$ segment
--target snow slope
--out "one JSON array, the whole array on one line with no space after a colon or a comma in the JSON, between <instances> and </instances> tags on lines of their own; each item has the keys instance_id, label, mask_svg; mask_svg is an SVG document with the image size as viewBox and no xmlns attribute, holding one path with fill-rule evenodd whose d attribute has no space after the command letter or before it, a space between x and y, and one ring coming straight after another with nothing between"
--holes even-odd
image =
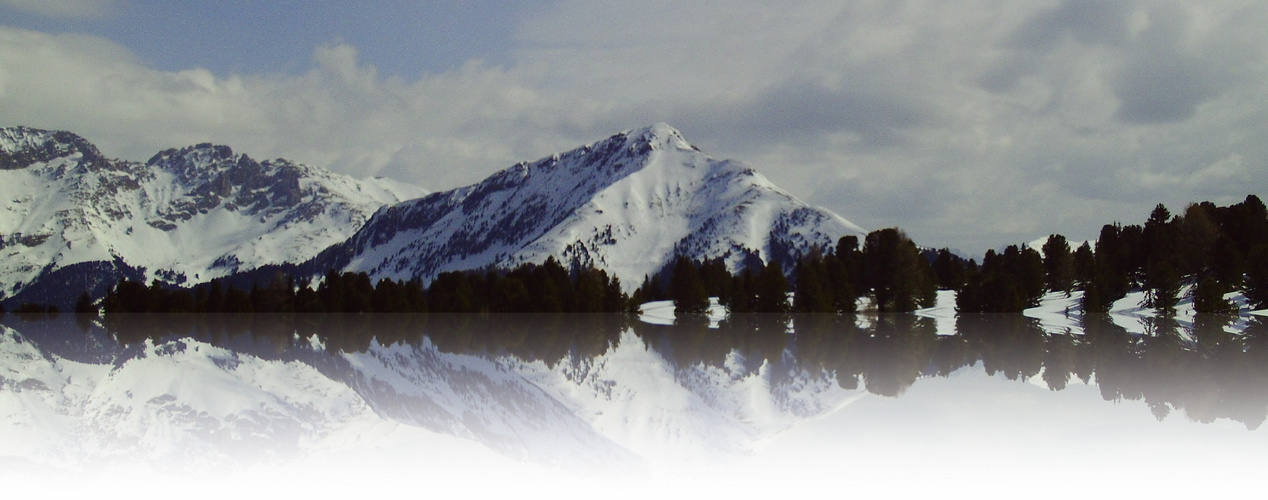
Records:
<instances>
[{"instance_id":1,"label":"snow slope","mask_svg":"<svg viewBox=\"0 0 1268 500\"><path fill-rule=\"evenodd\" d=\"M440 272L544 261L552 255L565 264L575 263L603 268L620 279L626 291L633 291L645 276L659 271L676 253L699 258L723 258L732 269L773 259L786 265L813 246L833 246L842 235L864 233L859 227L825 209L812 207L774 186L765 177L739 162L715 160L696 149L669 125L662 124L623 133L580 148L504 170L475 185L439 193L395 205L379 213L347 243L337 246L316 259L316 269L336 268L368 272L375 279L421 277L428 281Z\"/></svg>"},{"instance_id":2,"label":"snow slope","mask_svg":"<svg viewBox=\"0 0 1268 500\"><path fill-rule=\"evenodd\" d=\"M207 144L163 151L144 164L107 159L91 144L74 134L16 127L0 129L0 299L11 297L68 265L100 272L102 266L83 266L87 263L101 263L117 275L119 269L146 270L140 276L175 282L199 282L264 265L300 262L349 237L380 207L423 194L420 189L382 179L359 180L283 160L258 162L227 147Z\"/></svg>"}]
</instances>

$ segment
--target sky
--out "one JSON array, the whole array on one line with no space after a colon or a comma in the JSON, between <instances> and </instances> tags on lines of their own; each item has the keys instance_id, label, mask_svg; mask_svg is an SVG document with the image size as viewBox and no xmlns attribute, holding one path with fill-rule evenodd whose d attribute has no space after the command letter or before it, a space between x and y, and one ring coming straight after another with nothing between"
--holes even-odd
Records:
<instances>
[{"instance_id":1,"label":"sky","mask_svg":"<svg viewBox=\"0 0 1268 500\"><path fill-rule=\"evenodd\" d=\"M805 202L828 208L867 229L900 226L921 246L950 247L971 255L1060 233L1073 241L1094 239L1105 222L1142 223L1158 202L1179 214L1189 202L1237 203L1250 194L1268 197L1268 5L1260 0L1166 1L1124 0L785 1L741 0L661 1L530 0L521 2L388 0L357 2L326 1L0 0L0 126L21 125L78 132L113 157L142 161L167 148L214 141L261 160L281 157L360 177L387 176L437 191L475 183L498 170L662 121L712 157L744 161Z\"/></svg>"}]
</instances>

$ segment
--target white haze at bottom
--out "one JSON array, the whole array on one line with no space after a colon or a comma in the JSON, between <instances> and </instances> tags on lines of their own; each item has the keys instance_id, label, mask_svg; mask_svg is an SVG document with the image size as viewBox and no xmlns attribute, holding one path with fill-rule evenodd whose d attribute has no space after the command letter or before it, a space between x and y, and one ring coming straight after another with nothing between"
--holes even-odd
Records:
<instances>
[{"instance_id":1,"label":"white haze at bottom","mask_svg":"<svg viewBox=\"0 0 1268 500\"><path fill-rule=\"evenodd\" d=\"M1159 423L1141 401L1106 402L1094 386L1075 381L1063 391L1050 391L1036 378L1033 383L986 375L980 365L961 369L947 378L923 378L896 399L860 392L837 408L759 442L752 453L727 456L695 453L690 447L666 451L643 470L576 470L506 457L478 443L382 419L364 418L302 458L272 464L190 467L171 464L110 463L90 471L31 470L2 472L7 497L46 496L161 498L311 498L391 496L426 497L545 498L587 496L610 498L794 498L798 495L824 494L836 497L1062 498L1079 497L1215 497L1257 491L1268 485L1268 435L1235 422L1196 423L1176 413Z\"/></svg>"}]
</instances>

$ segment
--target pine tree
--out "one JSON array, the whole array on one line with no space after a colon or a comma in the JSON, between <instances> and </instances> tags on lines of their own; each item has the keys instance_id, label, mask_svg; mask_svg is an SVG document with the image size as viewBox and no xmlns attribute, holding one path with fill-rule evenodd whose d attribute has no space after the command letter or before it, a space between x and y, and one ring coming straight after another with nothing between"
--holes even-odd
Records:
<instances>
[{"instance_id":1,"label":"pine tree","mask_svg":"<svg viewBox=\"0 0 1268 500\"><path fill-rule=\"evenodd\" d=\"M1084 242L1073 254L1074 279L1076 280L1081 288L1085 288L1094 278L1096 270L1096 258L1088 242Z\"/></svg>"},{"instance_id":2,"label":"pine tree","mask_svg":"<svg viewBox=\"0 0 1268 500\"><path fill-rule=\"evenodd\" d=\"M787 294L788 290L788 283L779 264L773 261L768 262L756 278L755 297L753 304L753 312L770 313L786 313L789 309Z\"/></svg>"},{"instance_id":3,"label":"pine tree","mask_svg":"<svg viewBox=\"0 0 1268 500\"><path fill-rule=\"evenodd\" d=\"M1261 245L1252 251L1247 262L1245 280L1243 287L1244 294L1251 304L1253 310L1268 309L1268 245Z\"/></svg>"},{"instance_id":4,"label":"pine tree","mask_svg":"<svg viewBox=\"0 0 1268 500\"><path fill-rule=\"evenodd\" d=\"M1147 292L1144 307L1154 308L1165 313L1173 313L1178 302L1178 295L1181 284L1179 277L1167 259L1160 258L1150 262L1146 275L1146 286Z\"/></svg>"},{"instance_id":5,"label":"pine tree","mask_svg":"<svg viewBox=\"0 0 1268 500\"><path fill-rule=\"evenodd\" d=\"M827 280L827 273L824 260L817 250L813 250L810 254L798 260L794 269L796 285L796 291L794 295L794 310L803 313L835 313L837 309L835 300Z\"/></svg>"},{"instance_id":6,"label":"pine tree","mask_svg":"<svg viewBox=\"0 0 1268 500\"><path fill-rule=\"evenodd\" d=\"M858 295L856 281L856 277L850 274L845 264L834 255L828 255L823 261L826 283L833 301L833 311L840 313L854 313L857 308L857 301Z\"/></svg>"},{"instance_id":7,"label":"pine tree","mask_svg":"<svg viewBox=\"0 0 1268 500\"><path fill-rule=\"evenodd\" d=\"M1125 296L1131 285L1131 263L1130 252L1127 248L1130 237L1124 237L1124 228L1117 224L1103 226L1097 241L1097 248L1095 254L1095 267L1093 280L1096 284L1099 302L1109 304Z\"/></svg>"},{"instance_id":8,"label":"pine tree","mask_svg":"<svg viewBox=\"0 0 1268 500\"><path fill-rule=\"evenodd\" d=\"M1058 234L1051 234L1043 246L1043 256L1048 290L1056 292L1064 292L1068 295L1073 286L1074 264L1069 245L1065 237Z\"/></svg>"},{"instance_id":9,"label":"pine tree","mask_svg":"<svg viewBox=\"0 0 1268 500\"><path fill-rule=\"evenodd\" d=\"M1113 287L1120 278L1112 276L1111 271L1106 267L1098 264L1097 269L1092 280L1085 287L1085 291L1082 301L1082 308L1085 313L1108 313L1117 298L1121 298Z\"/></svg>"},{"instance_id":10,"label":"pine tree","mask_svg":"<svg viewBox=\"0 0 1268 500\"><path fill-rule=\"evenodd\" d=\"M224 311L224 296L220 279L213 279L210 283L210 290L207 298L207 302L203 309L209 313L219 313Z\"/></svg>"},{"instance_id":11,"label":"pine tree","mask_svg":"<svg viewBox=\"0 0 1268 500\"><path fill-rule=\"evenodd\" d=\"M756 295L755 284L755 279L751 270L745 268L737 275L732 278L731 293L730 300L724 304L730 313L749 313L754 312Z\"/></svg>"},{"instance_id":12,"label":"pine tree","mask_svg":"<svg viewBox=\"0 0 1268 500\"><path fill-rule=\"evenodd\" d=\"M677 256L674 262L671 274L670 285L670 293L677 312L681 314L702 314L707 310L709 302L705 287L695 263L690 259L684 256Z\"/></svg>"},{"instance_id":13,"label":"pine tree","mask_svg":"<svg viewBox=\"0 0 1268 500\"><path fill-rule=\"evenodd\" d=\"M87 292L83 292L78 298L75 307L75 313L80 314L98 314L99 310L98 309Z\"/></svg>"},{"instance_id":14,"label":"pine tree","mask_svg":"<svg viewBox=\"0 0 1268 500\"><path fill-rule=\"evenodd\" d=\"M707 260L700 265L699 271L706 290L706 295L710 297L717 297L721 303L725 303L729 300L732 275L728 270L725 262L720 258Z\"/></svg>"},{"instance_id":15,"label":"pine tree","mask_svg":"<svg viewBox=\"0 0 1268 500\"><path fill-rule=\"evenodd\" d=\"M606 275L594 268L585 268L578 271L575 285L576 295L576 305L575 312L589 313L600 312L604 310L606 291Z\"/></svg>"},{"instance_id":16,"label":"pine tree","mask_svg":"<svg viewBox=\"0 0 1268 500\"><path fill-rule=\"evenodd\" d=\"M1226 288L1213 278L1208 276L1201 279L1191 292L1195 313L1207 313L1224 314L1236 312L1236 307L1229 301L1224 298Z\"/></svg>"},{"instance_id":17,"label":"pine tree","mask_svg":"<svg viewBox=\"0 0 1268 500\"><path fill-rule=\"evenodd\" d=\"M959 290L964 286L966 277L965 270L965 264L963 259L955 255L947 248L944 248L939 250L933 265L934 272L937 279L939 288L947 290Z\"/></svg>"},{"instance_id":18,"label":"pine tree","mask_svg":"<svg viewBox=\"0 0 1268 500\"><path fill-rule=\"evenodd\" d=\"M865 285L871 289L878 308L882 312L910 312L922 306L930 305L937 294L931 267L914 243L897 227L874 231L866 236L862 253Z\"/></svg>"}]
</instances>

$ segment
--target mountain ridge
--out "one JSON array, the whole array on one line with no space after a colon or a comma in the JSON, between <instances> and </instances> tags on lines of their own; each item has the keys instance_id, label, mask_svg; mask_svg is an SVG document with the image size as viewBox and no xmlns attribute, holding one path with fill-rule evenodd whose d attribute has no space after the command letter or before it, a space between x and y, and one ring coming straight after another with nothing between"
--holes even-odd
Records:
<instances>
[{"instance_id":1,"label":"mountain ridge","mask_svg":"<svg viewBox=\"0 0 1268 500\"><path fill-rule=\"evenodd\" d=\"M419 189L374 179L360 180L282 159L259 162L226 146L207 143L159 152L146 163L108 159L90 142L74 133L22 127L0 128L0 266L0 299L65 305L85 290L97 296L121 277L175 283L196 283L265 265L306 261L320 250L347 238L380 207L400 200Z\"/></svg>"},{"instance_id":2,"label":"mountain ridge","mask_svg":"<svg viewBox=\"0 0 1268 500\"><path fill-rule=\"evenodd\" d=\"M660 123L622 132L577 148L508 167L473 185L432 193L384 178L358 180L283 159L258 161L227 146L205 143L160 151L144 163L109 159L87 140L69 132L20 127L0 128L0 286L0 300L68 304L83 290L97 297L121 278L186 285L276 268L317 277L329 269L368 273L375 278L431 280L441 272L513 267L554 258L568 266L601 268L620 279L627 293L678 255L723 260L732 271L776 261L789 270L796 257L815 248L830 248L845 234L863 235L862 229L836 214L797 199L742 162L714 159L694 147L674 127Z\"/></svg>"},{"instance_id":3,"label":"mountain ridge","mask_svg":"<svg viewBox=\"0 0 1268 500\"><path fill-rule=\"evenodd\" d=\"M575 149L509 167L475 184L437 193L384 208L346 242L321 253L308 267L314 270L336 269L369 273L373 279L434 278L438 273L543 262L552 256L566 265L601 268L618 277L627 293L680 253L699 259L721 258L734 270L773 259L790 268L795 257L813 247L829 248L844 234L863 235L861 228L825 209L811 206L778 188L753 168L735 160L715 160L687 142L678 131L663 123L623 132Z\"/></svg>"}]
</instances>

